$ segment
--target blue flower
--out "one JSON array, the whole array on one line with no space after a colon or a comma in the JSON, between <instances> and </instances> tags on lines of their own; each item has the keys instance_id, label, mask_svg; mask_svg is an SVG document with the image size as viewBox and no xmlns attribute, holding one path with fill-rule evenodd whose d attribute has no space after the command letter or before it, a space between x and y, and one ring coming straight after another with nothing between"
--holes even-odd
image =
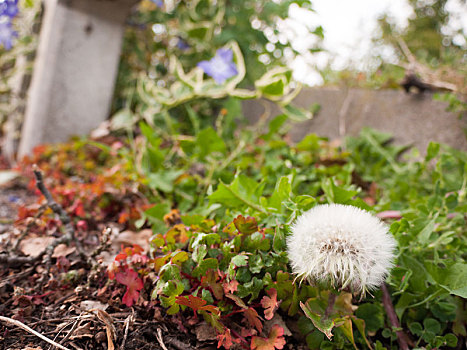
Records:
<instances>
[{"instance_id":1,"label":"blue flower","mask_svg":"<svg viewBox=\"0 0 467 350\"><path fill-rule=\"evenodd\" d=\"M163 0L149 0L152 2L155 4L156 4L157 7L161 8L164 4Z\"/></svg>"},{"instance_id":2,"label":"blue flower","mask_svg":"<svg viewBox=\"0 0 467 350\"><path fill-rule=\"evenodd\" d=\"M10 19L15 17L18 13L19 12L18 5L18 0L0 0L0 16L6 16L10 18Z\"/></svg>"},{"instance_id":3,"label":"blue flower","mask_svg":"<svg viewBox=\"0 0 467 350\"><path fill-rule=\"evenodd\" d=\"M233 54L232 50L223 48L218 50L217 50L216 54L211 60L207 61L203 61L199 62L197 66L201 68L207 75L211 77L215 80L217 84L221 84L225 82L228 78L232 77L238 74L235 63L233 61Z\"/></svg>"},{"instance_id":4,"label":"blue flower","mask_svg":"<svg viewBox=\"0 0 467 350\"><path fill-rule=\"evenodd\" d=\"M12 26L10 21L0 21L0 45L3 45L6 50L10 50L12 48L13 44L13 38L17 36L17 32L13 30Z\"/></svg>"},{"instance_id":5,"label":"blue flower","mask_svg":"<svg viewBox=\"0 0 467 350\"><path fill-rule=\"evenodd\" d=\"M187 42L180 38L178 38L177 47L178 48L181 50L186 50L190 48L190 46Z\"/></svg>"}]
</instances>

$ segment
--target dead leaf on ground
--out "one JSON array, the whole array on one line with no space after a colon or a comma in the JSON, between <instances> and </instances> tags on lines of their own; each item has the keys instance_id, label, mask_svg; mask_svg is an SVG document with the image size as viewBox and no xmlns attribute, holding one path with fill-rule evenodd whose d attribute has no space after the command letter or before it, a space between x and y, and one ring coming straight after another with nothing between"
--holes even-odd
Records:
<instances>
[{"instance_id":1,"label":"dead leaf on ground","mask_svg":"<svg viewBox=\"0 0 467 350\"><path fill-rule=\"evenodd\" d=\"M86 338L92 338L93 336L93 332L91 332L91 323L89 322L85 322L87 323L78 326L73 333L73 335L68 339L72 340Z\"/></svg>"},{"instance_id":2,"label":"dead leaf on ground","mask_svg":"<svg viewBox=\"0 0 467 350\"><path fill-rule=\"evenodd\" d=\"M217 340L217 334L215 330L212 326L205 322L202 322L196 327L195 332L197 340L202 342L203 341Z\"/></svg>"},{"instance_id":3,"label":"dead leaf on ground","mask_svg":"<svg viewBox=\"0 0 467 350\"><path fill-rule=\"evenodd\" d=\"M52 255L53 258L57 258L62 256L64 257L76 251L76 247L72 247L68 246L65 244L59 244L54 250L53 254Z\"/></svg>"},{"instance_id":4,"label":"dead leaf on ground","mask_svg":"<svg viewBox=\"0 0 467 350\"><path fill-rule=\"evenodd\" d=\"M80 302L80 309L88 311L93 309L97 309L105 311L108 307L109 306L108 304L104 304L98 301L92 300L85 300Z\"/></svg>"},{"instance_id":5,"label":"dead leaf on ground","mask_svg":"<svg viewBox=\"0 0 467 350\"><path fill-rule=\"evenodd\" d=\"M21 242L20 247L21 252L29 256L35 257L39 255L43 251L54 241L54 237L44 236L31 236L26 238Z\"/></svg>"},{"instance_id":6,"label":"dead leaf on ground","mask_svg":"<svg viewBox=\"0 0 467 350\"><path fill-rule=\"evenodd\" d=\"M138 232L128 230L120 233L118 235L112 242L112 248L116 250L116 251L120 251L122 243L125 246L132 246L136 244L142 247L144 251L149 251L149 240L153 233L151 229L145 229Z\"/></svg>"}]
</instances>

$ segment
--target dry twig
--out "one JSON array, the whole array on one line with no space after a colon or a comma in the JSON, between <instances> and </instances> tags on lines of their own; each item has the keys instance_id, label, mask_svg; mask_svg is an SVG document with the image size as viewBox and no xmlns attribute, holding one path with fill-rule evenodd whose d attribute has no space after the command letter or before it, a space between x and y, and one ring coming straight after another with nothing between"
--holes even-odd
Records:
<instances>
[{"instance_id":1,"label":"dry twig","mask_svg":"<svg viewBox=\"0 0 467 350\"><path fill-rule=\"evenodd\" d=\"M124 336L122 342L120 346L120 350L124 350L125 348L126 343L130 326L134 323L135 319L134 313L134 309L132 314L131 314L125 319L124 324L125 329L124 332ZM156 337L157 339L157 334Z\"/></svg>"},{"instance_id":2,"label":"dry twig","mask_svg":"<svg viewBox=\"0 0 467 350\"><path fill-rule=\"evenodd\" d=\"M159 328L157 328L156 339L158 340L159 344L162 348L164 350L168 350L163 341L162 334L162 330Z\"/></svg>"},{"instance_id":3,"label":"dry twig","mask_svg":"<svg viewBox=\"0 0 467 350\"><path fill-rule=\"evenodd\" d=\"M57 343L43 335L37 332L28 326L21 322L7 317L1 316L0 317L0 321L16 326L28 332L33 334L43 340L56 347L57 348L64 350L69 350L69 349Z\"/></svg>"}]
</instances>

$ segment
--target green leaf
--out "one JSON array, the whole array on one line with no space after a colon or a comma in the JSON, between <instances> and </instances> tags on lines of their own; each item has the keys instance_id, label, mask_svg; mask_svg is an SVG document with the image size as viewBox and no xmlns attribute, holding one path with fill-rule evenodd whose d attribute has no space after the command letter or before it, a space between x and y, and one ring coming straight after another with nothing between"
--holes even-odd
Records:
<instances>
[{"instance_id":1,"label":"green leaf","mask_svg":"<svg viewBox=\"0 0 467 350\"><path fill-rule=\"evenodd\" d=\"M436 282L452 294L457 295L463 298L467 298L467 263L458 262L447 268L439 268L433 264L427 265L428 269L429 267L430 274Z\"/></svg>"},{"instance_id":2,"label":"green leaf","mask_svg":"<svg viewBox=\"0 0 467 350\"><path fill-rule=\"evenodd\" d=\"M162 281L168 281L179 280L180 278L180 270L178 266L174 264L170 263L163 265L159 272L159 275Z\"/></svg>"},{"instance_id":3,"label":"green leaf","mask_svg":"<svg viewBox=\"0 0 467 350\"><path fill-rule=\"evenodd\" d=\"M127 108L120 110L114 114L111 118L110 122L110 126L112 130L129 129L133 128L134 122L134 118L133 114L131 110Z\"/></svg>"},{"instance_id":4,"label":"green leaf","mask_svg":"<svg viewBox=\"0 0 467 350\"><path fill-rule=\"evenodd\" d=\"M250 302L258 297L264 285L263 281L257 278L258 277L253 277L250 282L245 283L238 286L237 293L238 297L243 298L249 295L251 295L250 300Z\"/></svg>"},{"instance_id":5,"label":"green leaf","mask_svg":"<svg viewBox=\"0 0 467 350\"><path fill-rule=\"evenodd\" d=\"M365 327L366 329L365 321L356 317L351 317L351 318L353 322L356 326L364 340L367 345L369 349L372 349L371 345L366 336L366 334Z\"/></svg>"},{"instance_id":6,"label":"green leaf","mask_svg":"<svg viewBox=\"0 0 467 350\"><path fill-rule=\"evenodd\" d=\"M457 345L458 341L457 337L453 334L451 333L449 333L444 336L444 339L446 346L451 347L455 347Z\"/></svg>"},{"instance_id":7,"label":"green leaf","mask_svg":"<svg viewBox=\"0 0 467 350\"><path fill-rule=\"evenodd\" d=\"M197 136L196 143L199 149L198 154L201 158L203 158L210 153L215 152L225 153L226 149L226 146L222 138L218 136L214 129L212 127L208 127L200 132Z\"/></svg>"},{"instance_id":8,"label":"green leaf","mask_svg":"<svg viewBox=\"0 0 467 350\"><path fill-rule=\"evenodd\" d=\"M411 333L415 335L420 336L423 334L423 328L421 324L417 322L413 322L409 324L409 329Z\"/></svg>"},{"instance_id":9,"label":"green leaf","mask_svg":"<svg viewBox=\"0 0 467 350\"><path fill-rule=\"evenodd\" d=\"M378 304L369 303L365 303L358 306L358 308L355 313L356 316L364 320L367 330L371 332L375 332L384 326L384 316L382 307Z\"/></svg>"},{"instance_id":10,"label":"green leaf","mask_svg":"<svg viewBox=\"0 0 467 350\"><path fill-rule=\"evenodd\" d=\"M291 183L288 177L282 176L277 182L273 193L268 202L268 207L273 208L280 211L283 202L289 198L292 193Z\"/></svg>"},{"instance_id":11,"label":"green leaf","mask_svg":"<svg viewBox=\"0 0 467 350\"><path fill-rule=\"evenodd\" d=\"M414 295L407 293L403 293L405 294L402 294L397 303L395 306L395 310L397 315L399 319L401 319L404 312L407 308L410 305L414 303L415 297Z\"/></svg>"},{"instance_id":12,"label":"green leaf","mask_svg":"<svg viewBox=\"0 0 467 350\"><path fill-rule=\"evenodd\" d=\"M170 211L170 205L167 203L162 202L162 203L155 204L154 206L146 210L144 213L148 218L151 222L155 220L161 222L163 221L163 217Z\"/></svg>"},{"instance_id":13,"label":"green leaf","mask_svg":"<svg viewBox=\"0 0 467 350\"><path fill-rule=\"evenodd\" d=\"M143 122L140 122L139 125L141 132L145 137L149 144L155 148L158 148L160 144L163 141L159 138L158 138L154 131L150 126Z\"/></svg>"},{"instance_id":14,"label":"green leaf","mask_svg":"<svg viewBox=\"0 0 467 350\"><path fill-rule=\"evenodd\" d=\"M151 188L160 190L163 192L168 193L173 192L174 188L174 183L177 178L185 172L182 170L165 170L155 173L149 174L148 179L148 184Z\"/></svg>"},{"instance_id":15,"label":"green leaf","mask_svg":"<svg viewBox=\"0 0 467 350\"><path fill-rule=\"evenodd\" d=\"M260 272L264 266L264 264L261 255L257 254L256 255L252 255L249 259L249 263L248 264L250 271L254 274L260 273Z\"/></svg>"},{"instance_id":16,"label":"green leaf","mask_svg":"<svg viewBox=\"0 0 467 350\"><path fill-rule=\"evenodd\" d=\"M176 281L167 281L162 288L162 293L163 293L167 296L177 296L183 293L184 289L184 285L179 281L174 280Z\"/></svg>"},{"instance_id":17,"label":"green leaf","mask_svg":"<svg viewBox=\"0 0 467 350\"><path fill-rule=\"evenodd\" d=\"M420 243L424 245L428 244L430 241L430 237L434 229L436 220L439 214L440 213L436 213L433 218L429 221L420 233L419 233L417 238Z\"/></svg>"},{"instance_id":18,"label":"green leaf","mask_svg":"<svg viewBox=\"0 0 467 350\"><path fill-rule=\"evenodd\" d=\"M425 331L430 332L436 334L441 330L441 326L439 322L436 320L432 318L428 318L424 319L423 323L425 330Z\"/></svg>"},{"instance_id":19,"label":"green leaf","mask_svg":"<svg viewBox=\"0 0 467 350\"><path fill-rule=\"evenodd\" d=\"M315 331L313 332L312 332L306 336L306 342L309 348L312 349L319 349L320 345L324 339L324 334L321 332Z\"/></svg>"},{"instance_id":20,"label":"green leaf","mask_svg":"<svg viewBox=\"0 0 467 350\"><path fill-rule=\"evenodd\" d=\"M263 94L270 96L279 96L283 95L285 85L283 80L282 79L278 79L278 80L271 82L269 85L263 86L259 89L261 90Z\"/></svg>"},{"instance_id":21,"label":"green leaf","mask_svg":"<svg viewBox=\"0 0 467 350\"><path fill-rule=\"evenodd\" d=\"M399 263L403 266L408 270L412 271L412 274L410 276L409 284L413 290L418 291L422 291L426 290L426 285L428 278L428 273L424 265L412 256L408 254L404 254L399 257Z\"/></svg>"},{"instance_id":22,"label":"green leaf","mask_svg":"<svg viewBox=\"0 0 467 350\"><path fill-rule=\"evenodd\" d=\"M312 309L308 300L305 304L300 301L300 307L304 312L306 317L308 317L313 323L315 327L325 334L329 340L333 337L332 330L336 324L333 319L323 317Z\"/></svg>"},{"instance_id":23,"label":"green leaf","mask_svg":"<svg viewBox=\"0 0 467 350\"><path fill-rule=\"evenodd\" d=\"M214 302L214 300L210 291L206 289L203 289L202 292L202 296L201 294L202 299L206 300L208 304L213 304Z\"/></svg>"},{"instance_id":24,"label":"green leaf","mask_svg":"<svg viewBox=\"0 0 467 350\"><path fill-rule=\"evenodd\" d=\"M192 276L194 277L198 277L202 276L206 274L207 270L212 269L217 269L218 267L218 260L214 258L208 258L203 260L202 260L194 270L193 269Z\"/></svg>"},{"instance_id":25,"label":"green leaf","mask_svg":"<svg viewBox=\"0 0 467 350\"><path fill-rule=\"evenodd\" d=\"M326 196L331 203L348 204L351 199L358 193L358 191L352 190L347 190L343 188L336 186L332 178L322 180L322 188Z\"/></svg>"},{"instance_id":26,"label":"green leaf","mask_svg":"<svg viewBox=\"0 0 467 350\"><path fill-rule=\"evenodd\" d=\"M192 256L193 261L194 261L199 264L203 260L207 253L207 248L205 244L199 244L198 246L197 244L193 251Z\"/></svg>"},{"instance_id":27,"label":"green leaf","mask_svg":"<svg viewBox=\"0 0 467 350\"><path fill-rule=\"evenodd\" d=\"M312 119L313 117L313 113L302 108L296 107L289 104L289 105L281 107L286 115L292 120L297 122L301 122Z\"/></svg>"},{"instance_id":28,"label":"green leaf","mask_svg":"<svg viewBox=\"0 0 467 350\"><path fill-rule=\"evenodd\" d=\"M219 203L226 206L226 207L239 209L246 206L266 214L266 210L259 205L259 196L257 193L257 189L261 185L254 180L243 175L238 175L230 185L227 185L220 183L216 191L209 196L210 203Z\"/></svg>"},{"instance_id":29,"label":"green leaf","mask_svg":"<svg viewBox=\"0 0 467 350\"><path fill-rule=\"evenodd\" d=\"M440 148L440 144L435 142L430 142L427 148L427 153L425 159L426 163L435 157L436 157L439 152Z\"/></svg>"},{"instance_id":30,"label":"green leaf","mask_svg":"<svg viewBox=\"0 0 467 350\"><path fill-rule=\"evenodd\" d=\"M245 266L247 265L248 260L248 256L242 255L236 255L231 259L231 263L238 267Z\"/></svg>"},{"instance_id":31,"label":"green leaf","mask_svg":"<svg viewBox=\"0 0 467 350\"><path fill-rule=\"evenodd\" d=\"M343 332L344 336L351 342L355 349L357 349L354 338L353 332L352 321L350 318L346 317L342 319L338 319L340 320L335 322L341 323L343 324L339 325L339 329Z\"/></svg>"},{"instance_id":32,"label":"green leaf","mask_svg":"<svg viewBox=\"0 0 467 350\"><path fill-rule=\"evenodd\" d=\"M320 146L320 138L315 134L307 134L296 146L296 148L301 151L309 151L313 152L319 150Z\"/></svg>"},{"instance_id":33,"label":"green leaf","mask_svg":"<svg viewBox=\"0 0 467 350\"><path fill-rule=\"evenodd\" d=\"M272 119L269 123L269 133L267 134L271 135L277 132L280 128L287 120L288 119L287 115L283 114L281 114Z\"/></svg>"},{"instance_id":34,"label":"green leaf","mask_svg":"<svg viewBox=\"0 0 467 350\"><path fill-rule=\"evenodd\" d=\"M212 244L220 243L220 238L219 234L215 233L197 233L194 237L193 242L192 240L191 246L193 249L199 245L199 244L204 243L209 246L214 245Z\"/></svg>"}]
</instances>

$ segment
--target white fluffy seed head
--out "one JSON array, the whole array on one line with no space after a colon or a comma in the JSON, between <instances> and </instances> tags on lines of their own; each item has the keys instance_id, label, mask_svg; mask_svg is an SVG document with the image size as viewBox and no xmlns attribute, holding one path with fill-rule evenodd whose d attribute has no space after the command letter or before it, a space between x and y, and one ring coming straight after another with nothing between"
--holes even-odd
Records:
<instances>
[{"instance_id":1,"label":"white fluffy seed head","mask_svg":"<svg viewBox=\"0 0 467 350\"><path fill-rule=\"evenodd\" d=\"M306 212L296 220L291 229L291 234L287 239L287 247L289 259L294 273L303 279L307 279L314 284L318 284L333 288L349 290L353 293L363 295L368 291L378 288L383 282L391 269L396 243L393 237L389 234L387 226L368 212L353 206L336 204L319 205Z\"/></svg>"}]
</instances>

